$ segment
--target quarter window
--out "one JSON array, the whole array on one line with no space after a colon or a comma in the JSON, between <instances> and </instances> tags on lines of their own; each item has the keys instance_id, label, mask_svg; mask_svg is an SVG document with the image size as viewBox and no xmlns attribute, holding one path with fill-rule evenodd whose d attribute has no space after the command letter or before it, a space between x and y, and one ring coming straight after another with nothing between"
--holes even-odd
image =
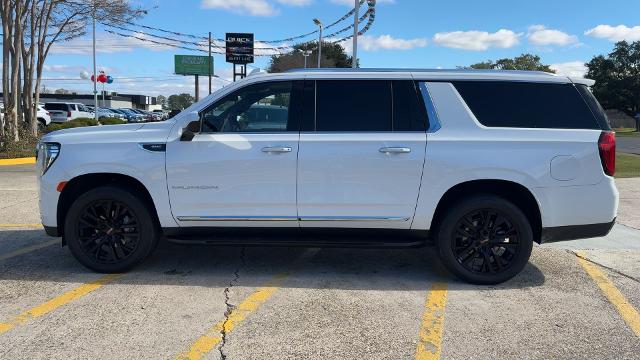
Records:
<instances>
[{"instance_id":1,"label":"quarter window","mask_svg":"<svg viewBox=\"0 0 640 360\"><path fill-rule=\"evenodd\" d=\"M224 97L207 110L201 114L202 124L202 132L228 133L249 132L280 132L297 130L289 120L292 89L292 82L270 82L250 85Z\"/></svg>"},{"instance_id":2,"label":"quarter window","mask_svg":"<svg viewBox=\"0 0 640 360\"><path fill-rule=\"evenodd\" d=\"M587 129L600 129L591 111L576 88L573 84L538 83L481 81L458 81L453 84L480 123L489 127L548 128Z\"/></svg>"}]
</instances>

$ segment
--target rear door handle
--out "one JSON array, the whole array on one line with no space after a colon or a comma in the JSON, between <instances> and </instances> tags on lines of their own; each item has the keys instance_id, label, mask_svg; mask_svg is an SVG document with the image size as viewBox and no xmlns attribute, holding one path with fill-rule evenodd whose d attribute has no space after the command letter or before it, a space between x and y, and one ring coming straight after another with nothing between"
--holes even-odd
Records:
<instances>
[{"instance_id":1,"label":"rear door handle","mask_svg":"<svg viewBox=\"0 0 640 360\"><path fill-rule=\"evenodd\" d=\"M411 149L407 147L383 147L379 149L379 152L384 153L390 154L391 153L398 153L396 154L405 153L410 153L411 151Z\"/></svg>"},{"instance_id":2,"label":"rear door handle","mask_svg":"<svg viewBox=\"0 0 640 360\"><path fill-rule=\"evenodd\" d=\"M283 146L274 146L272 147L265 147L261 149L263 151L261 152L270 153L287 153L292 152L292 148L291 147Z\"/></svg>"}]
</instances>

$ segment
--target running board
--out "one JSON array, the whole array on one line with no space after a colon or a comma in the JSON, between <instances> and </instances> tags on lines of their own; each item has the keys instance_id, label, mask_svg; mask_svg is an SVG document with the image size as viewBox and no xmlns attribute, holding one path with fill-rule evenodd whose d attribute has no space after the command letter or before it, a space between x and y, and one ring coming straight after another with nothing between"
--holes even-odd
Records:
<instances>
[{"instance_id":1,"label":"running board","mask_svg":"<svg viewBox=\"0 0 640 360\"><path fill-rule=\"evenodd\" d=\"M240 246L273 246L296 247L323 247L346 248L396 248L419 247L424 246L428 241L428 232L424 231L377 229L300 229L246 228L237 229L225 228L172 228L170 229L163 229L168 242L176 244L191 245Z\"/></svg>"}]
</instances>

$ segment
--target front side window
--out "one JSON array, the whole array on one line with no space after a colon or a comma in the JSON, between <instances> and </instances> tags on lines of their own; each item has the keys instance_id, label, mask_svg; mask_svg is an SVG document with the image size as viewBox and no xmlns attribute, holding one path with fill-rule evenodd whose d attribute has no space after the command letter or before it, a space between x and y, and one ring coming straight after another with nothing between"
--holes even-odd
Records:
<instances>
[{"instance_id":1,"label":"front side window","mask_svg":"<svg viewBox=\"0 0 640 360\"><path fill-rule=\"evenodd\" d=\"M268 132L298 131L297 127L289 121L292 90L292 82L270 82L250 85L222 98L201 114L202 126L202 132L207 133Z\"/></svg>"}]
</instances>

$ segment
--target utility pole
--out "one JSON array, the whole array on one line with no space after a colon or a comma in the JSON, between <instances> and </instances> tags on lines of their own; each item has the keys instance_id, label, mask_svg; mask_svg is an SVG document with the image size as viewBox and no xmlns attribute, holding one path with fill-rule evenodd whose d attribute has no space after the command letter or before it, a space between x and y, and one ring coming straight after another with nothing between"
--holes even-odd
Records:
<instances>
[{"instance_id":1,"label":"utility pole","mask_svg":"<svg viewBox=\"0 0 640 360\"><path fill-rule=\"evenodd\" d=\"M211 40L212 35L210 31L209 34L208 58L208 62L209 60L208 67L209 67L208 72L209 72L208 77L208 86L209 94L213 93L212 92L212 69L213 65L212 58L212 38Z\"/></svg>"},{"instance_id":2,"label":"utility pole","mask_svg":"<svg viewBox=\"0 0 640 360\"><path fill-rule=\"evenodd\" d=\"M358 48L357 41L358 35L359 29L358 31L359 21L359 10L360 4L359 0L355 0L354 24L354 30L352 50L352 67L353 69L357 68L357 52Z\"/></svg>"},{"instance_id":3,"label":"utility pole","mask_svg":"<svg viewBox=\"0 0 640 360\"><path fill-rule=\"evenodd\" d=\"M98 107L97 84L97 75L96 52L96 5L95 0L93 0L92 16L93 20L92 27L93 45L92 43L93 53L93 82L94 104L94 115L95 119L98 123Z\"/></svg>"},{"instance_id":4,"label":"utility pole","mask_svg":"<svg viewBox=\"0 0 640 360\"><path fill-rule=\"evenodd\" d=\"M199 76L197 75L195 75L195 100L196 102L199 101Z\"/></svg>"}]
</instances>

